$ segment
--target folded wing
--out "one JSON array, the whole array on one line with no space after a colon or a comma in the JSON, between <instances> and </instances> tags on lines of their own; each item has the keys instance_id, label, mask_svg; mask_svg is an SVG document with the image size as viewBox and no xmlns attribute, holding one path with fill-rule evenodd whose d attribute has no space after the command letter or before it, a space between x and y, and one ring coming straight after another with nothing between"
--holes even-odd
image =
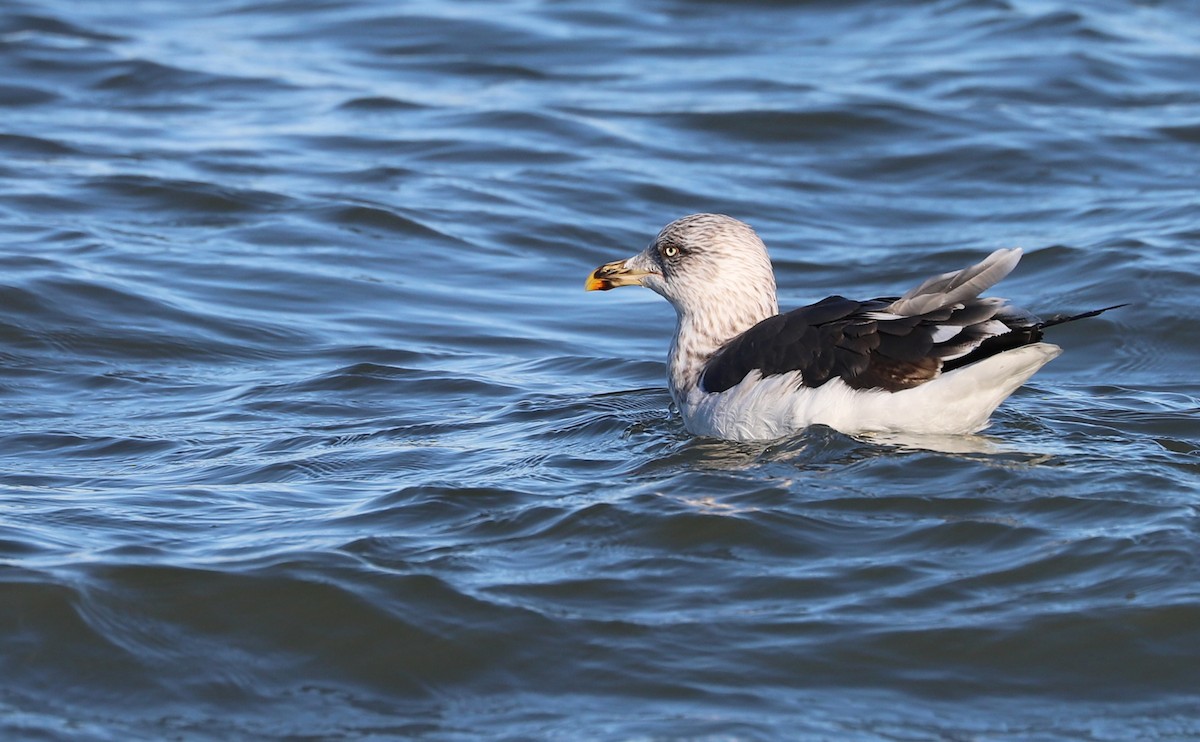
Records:
<instances>
[{"instance_id":1,"label":"folded wing","mask_svg":"<svg viewBox=\"0 0 1200 742\"><path fill-rule=\"evenodd\" d=\"M722 392L736 385L753 371L765 377L799 371L800 384L816 388L837 377L853 388L898 391L918 386L946 372L997 353L1041 340L1042 323L1036 316L1008 306L1002 298L979 298L979 294L1006 276L1021 258L1019 249L997 251L975 266L929 279L901 297L857 301L838 296L767 319L730 341L709 360L701 376L701 388L708 392Z\"/></svg>"}]
</instances>

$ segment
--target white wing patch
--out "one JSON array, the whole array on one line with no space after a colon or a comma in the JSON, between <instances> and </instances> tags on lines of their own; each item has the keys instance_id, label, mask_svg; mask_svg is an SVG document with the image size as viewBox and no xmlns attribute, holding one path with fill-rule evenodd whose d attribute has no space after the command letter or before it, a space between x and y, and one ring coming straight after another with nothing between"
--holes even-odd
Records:
<instances>
[{"instance_id":1,"label":"white wing patch","mask_svg":"<svg viewBox=\"0 0 1200 742\"><path fill-rule=\"evenodd\" d=\"M934 344L938 344L949 341L958 335L963 331L964 327L957 325L938 325L935 329L931 339Z\"/></svg>"}]
</instances>

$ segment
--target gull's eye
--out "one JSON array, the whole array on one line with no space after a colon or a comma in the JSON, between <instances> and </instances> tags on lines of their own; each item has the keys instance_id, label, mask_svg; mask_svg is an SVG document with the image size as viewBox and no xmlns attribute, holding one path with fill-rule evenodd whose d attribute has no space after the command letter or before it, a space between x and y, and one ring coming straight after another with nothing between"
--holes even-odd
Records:
<instances>
[{"instance_id":1,"label":"gull's eye","mask_svg":"<svg viewBox=\"0 0 1200 742\"><path fill-rule=\"evenodd\" d=\"M663 248L663 254L665 257L672 258L676 257L679 253L679 248L674 245L669 245Z\"/></svg>"}]
</instances>

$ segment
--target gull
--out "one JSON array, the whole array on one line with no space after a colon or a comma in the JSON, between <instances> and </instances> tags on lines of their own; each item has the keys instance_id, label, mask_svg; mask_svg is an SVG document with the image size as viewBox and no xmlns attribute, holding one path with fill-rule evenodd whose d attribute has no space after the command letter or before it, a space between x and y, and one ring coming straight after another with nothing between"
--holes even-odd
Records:
<instances>
[{"instance_id":1,"label":"gull","mask_svg":"<svg viewBox=\"0 0 1200 742\"><path fill-rule=\"evenodd\" d=\"M836 296L781 314L778 307L774 272L765 245L749 225L726 215L702 213L683 217L665 226L642 253L597 267L586 279L586 290L605 290L628 285L643 285L667 299L677 311L677 321L667 360L668 390L687 430L695 435L742 441L774 440L820 424L848 434L963 435L984 429L996 407L1063 350L1042 340L1045 328L1098 314L1122 305L1044 320L999 298L979 296L1010 273L1022 256L1019 248L997 250L975 265L927 279L901 296L858 301Z\"/></svg>"}]
</instances>

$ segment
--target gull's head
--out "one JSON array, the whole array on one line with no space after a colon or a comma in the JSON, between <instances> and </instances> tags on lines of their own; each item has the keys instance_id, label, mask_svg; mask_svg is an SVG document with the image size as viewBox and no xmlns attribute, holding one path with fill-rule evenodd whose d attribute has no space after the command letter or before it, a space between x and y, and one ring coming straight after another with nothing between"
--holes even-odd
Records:
<instances>
[{"instance_id":1,"label":"gull's head","mask_svg":"<svg viewBox=\"0 0 1200 742\"><path fill-rule=\"evenodd\" d=\"M669 223L642 252L630 258L605 264L590 274L585 285L586 290L606 290L625 285L644 286L667 298L680 315L701 314L715 302L739 305L768 317L776 312L776 293L773 271L765 245L750 226L734 218L717 214L693 214Z\"/></svg>"}]
</instances>

